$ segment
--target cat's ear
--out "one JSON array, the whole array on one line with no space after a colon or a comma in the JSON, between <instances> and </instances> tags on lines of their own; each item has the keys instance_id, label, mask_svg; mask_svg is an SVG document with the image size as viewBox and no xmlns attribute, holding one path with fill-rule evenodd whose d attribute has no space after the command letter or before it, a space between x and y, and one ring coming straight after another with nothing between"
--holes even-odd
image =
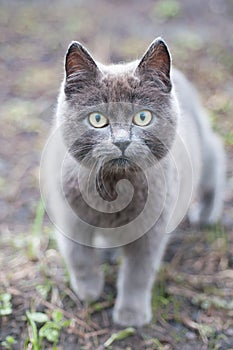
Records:
<instances>
[{"instance_id":1,"label":"cat's ear","mask_svg":"<svg viewBox=\"0 0 233 350\"><path fill-rule=\"evenodd\" d=\"M74 73L92 73L96 75L98 71L98 68L94 60L88 52L80 43L76 42L72 42L68 48L65 59L65 65L66 77L68 77Z\"/></svg>"},{"instance_id":2,"label":"cat's ear","mask_svg":"<svg viewBox=\"0 0 233 350\"><path fill-rule=\"evenodd\" d=\"M171 60L171 56L168 48L165 42L160 38L156 38L152 43L140 61L136 70L136 72L141 76L155 73L167 86L171 86L170 80Z\"/></svg>"}]
</instances>

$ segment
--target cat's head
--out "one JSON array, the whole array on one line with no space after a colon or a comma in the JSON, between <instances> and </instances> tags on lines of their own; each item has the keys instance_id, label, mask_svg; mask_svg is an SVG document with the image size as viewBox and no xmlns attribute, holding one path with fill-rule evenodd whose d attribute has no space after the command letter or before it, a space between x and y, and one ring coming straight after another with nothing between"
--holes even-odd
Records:
<instances>
[{"instance_id":1,"label":"cat's head","mask_svg":"<svg viewBox=\"0 0 233 350\"><path fill-rule=\"evenodd\" d=\"M72 42L68 49L65 60L65 77L59 101L57 115L59 124L63 124L63 135L69 150L78 162L82 162L85 166L91 167L95 164L107 162L111 165L111 169L125 169L133 165L148 166L166 155L173 142L175 136L177 120L177 110L170 77L171 65L171 57L168 49L164 41L159 38L153 42L140 60L125 64L106 66L96 62L84 47L77 42Z\"/></svg>"}]
</instances>

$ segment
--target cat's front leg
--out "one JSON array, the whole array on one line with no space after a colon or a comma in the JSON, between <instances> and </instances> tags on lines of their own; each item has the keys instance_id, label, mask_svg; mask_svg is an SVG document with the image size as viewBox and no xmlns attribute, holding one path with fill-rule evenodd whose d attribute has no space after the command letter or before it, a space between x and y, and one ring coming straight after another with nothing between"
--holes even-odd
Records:
<instances>
[{"instance_id":1,"label":"cat's front leg","mask_svg":"<svg viewBox=\"0 0 233 350\"><path fill-rule=\"evenodd\" d=\"M134 242L127 245L123 248L124 252L123 261L119 272L118 283L118 293L113 313L113 319L115 323L122 325L142 326L149 323L152 317L151 304L151 293L156 272L159 268L160 264L166 245L168 239L168 235L155 234L157 232L150 232Z\"/></svg>"},{"instance_id":2,"label":"cat's front leg","mask_svg":"<svg viewBox=\"0 0 233 350\"><path fill-rule=\"evenodd\" d=\"M59 233L58 234L58 244L61 252L65 261L70 276L70 280L71 286L74 291L81 300L86 301L92 301L98 299L103 289L104 283L104 275L99 263L95 248L90 247L79 244Z\"/></svg>"}]
</instances>

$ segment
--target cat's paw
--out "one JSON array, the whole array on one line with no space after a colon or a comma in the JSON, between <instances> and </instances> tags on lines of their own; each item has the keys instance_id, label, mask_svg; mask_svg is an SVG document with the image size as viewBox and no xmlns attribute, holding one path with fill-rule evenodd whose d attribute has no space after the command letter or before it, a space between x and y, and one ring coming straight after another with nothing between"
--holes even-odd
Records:
<instances>
[{"instance_id":1,"label":"cat's paw","mask_svg":"<svg viewBox=\"0 0 233 350\"><path fill-rule=\"evenodd\" d=\"M100 273L90 277L79 279L75 278L71 278L71 286L73 290L79 298L80 300L85 301L94 301L98 299L103 289L104 285L104 276L103 271L100 271Z\"/></svg>"},{"instance_id":2,"label":"cat's paw","mask_svg":"<svg viewBox=\"0 0 233 350\"><path fill-rule=\"evenodd\" d=\"M115 307L113 311L113 319L114 323L115 323L122 326L134 326L139 327L143 326L147 324L151 321L152 316L151 311L150 309L137 308L123 307L119 308Z\"/></svg>"}]
</instances>

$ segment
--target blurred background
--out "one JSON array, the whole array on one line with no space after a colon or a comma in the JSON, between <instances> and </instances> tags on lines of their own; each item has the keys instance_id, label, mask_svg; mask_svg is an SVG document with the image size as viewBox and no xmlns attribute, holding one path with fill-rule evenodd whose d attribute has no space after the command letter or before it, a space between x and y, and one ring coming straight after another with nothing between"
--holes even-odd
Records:
<instances>
[{"instance_id":1,"label":"blurred background","mask_svg":"<svg viewBox=\"0 0 233 350\"><path fill-rule=\"evenodd\" d=\"M128 61L141 57L150 43L158 36L162 36L167 43L172 54L174 66L182 70L195 85L199 92L202 101L209 114L213 127L223 137L228 155L228 181L224 217L228 223L233 216L233 163L233 10L233 0L227 0L133 0L77 0L57 1L34 0L8 1L0 0L0 76L1 84L0 107L0 240L2 248L0 252L0 263L3 267L0 271L0 286L14 286L22 276L6 276L5 265L14 268L26 262L22 258L24 244L23 237L30 237L42 215L37 207L40 200L39 185L39 167L41 152L48 136L54 113L59 86L63 78L63 60L68 44L73 40L81 41L96 58L104 63ZM15 243L9 247L9 239ZM232 228L228 234L232 236Z\"/></svg>"}]
</instances>

